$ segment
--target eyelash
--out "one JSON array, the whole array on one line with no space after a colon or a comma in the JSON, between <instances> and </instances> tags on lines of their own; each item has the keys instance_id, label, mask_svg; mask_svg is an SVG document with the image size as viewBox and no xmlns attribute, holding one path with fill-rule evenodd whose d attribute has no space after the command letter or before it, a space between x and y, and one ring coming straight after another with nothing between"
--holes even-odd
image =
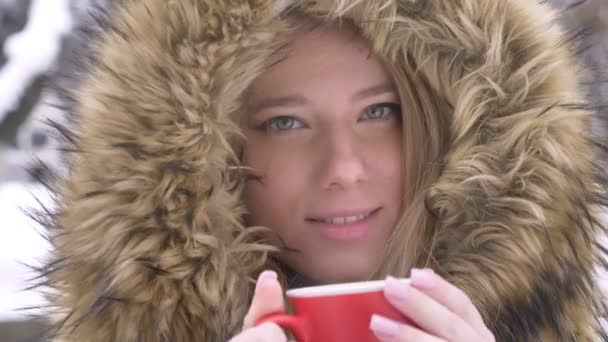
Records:
<instances>
[{"instance_id":1,"label":"eyelash","mask_svg":"<svg viewBox=\"0 0 608 342\"><path fill-rule=\"evenodd\" d=\"M287 115L283 116L280 116L274 117L265 121L260 127L261 129L265 131L269 131L282 132L291 130L296 129L304 128L306 126L301 121L292 116L288 116ZM276 128L277 123L281 120L285 120L283 119L291 119L293 123L294 122L299 122L301 126L296 128L291 127L283 129L279 128Z\"/></svg>"},{"instance_id":2,"label":"eyelash","mask_svg":"<svg viewBox=\"0 0 608 342\"><path fill-rule=\"evenodd\" d=\"M307 126L294 116L284 115L271 118L267 120L260 125L259 129L266 131L283 132L291 130L304 128ZM378 104L375 104L366 108L361 115L364 115L371 110L382 108L387 108L391 111L388 113L384 113L381 117L375 118L360 119L359 121L364 121L389 120L386 115L392 114L397 117L401 117L401 106L397 103L382 103ZM291 119L293 124L287 128L279 128L276 126L279 120ZM300 124L299 127L293 127L297 121Z\"/></svg>"},{"instance_id":3,"label":"eyelash","mask_svg":"<svg viewBox=\"0 0 608 342\"><path fill-rule=\"evenodd\" d=\"M392 115L399 117L401 116L401 108L400 104L396 103L379 103L381 104L376 104L369 107L364 110L364 114L370 111L371 110L381 108L388 108L390 111L389 115L390 114L394 114ZM369 119L367 120L387 120L390 118L386 118L386 114L379 118Z\"/></svg>"}]
</instances>

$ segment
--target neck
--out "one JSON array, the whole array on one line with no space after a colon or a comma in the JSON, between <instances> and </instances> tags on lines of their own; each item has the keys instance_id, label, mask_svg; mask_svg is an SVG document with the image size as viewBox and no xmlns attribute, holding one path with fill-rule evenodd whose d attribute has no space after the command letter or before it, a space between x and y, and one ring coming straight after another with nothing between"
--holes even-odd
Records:
<instances>
[{"instance_id":1,"label":"neck","mask_svg":"<svg viewBox=\"0 0 608 342\"><path fill-rule=\"evenodd\" d=\"M319 285L318 283L304 275L295 271L286 265L282 264L282 268L286 277L288 289L312 286Z\"/></svg>"}]
</instances>

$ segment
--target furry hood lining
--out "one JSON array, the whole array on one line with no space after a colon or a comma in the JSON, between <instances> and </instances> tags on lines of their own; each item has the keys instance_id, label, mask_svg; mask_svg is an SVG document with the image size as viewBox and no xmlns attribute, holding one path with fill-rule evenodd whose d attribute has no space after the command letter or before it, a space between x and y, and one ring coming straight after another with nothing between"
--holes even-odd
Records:
<instances>
[{"instance_id":1,"label":"furry hood lining","mask_svg":"<svg viewBox=\"0 0 608 342\"><path fill-rule=\"evenodd\" d=\"M556 25L557 12L545 3L526 0L335 0L303 1L283 0L121 0L112 10L99 14L98 29L80 87L66 91L74 115L73 126L58 128L66 137L71 165L69 177L54 184L58 210L40 216L47 227L55 254L44 270L58 340L140 341L226 341L239 329L252 293L253 280L263 268L278 268L271 257L273 248L259 239L259 230L243 226L238 173L234 169L233 140L241 131L232 116L247 85L277 59L277 50L285 43L275 39L290 29L284 18L292 8L327 20L351 19L373 46L374 51L398 69L412 60L439 100L449 104L444 113L450 134L449 150L441 161L444 171L426 195L428 214L436 218L434 247L431 257L440 272L470 295L499 341L520 340L591 340L603 333L597 320L605 302L591 276L603 255L596 236L605 229L598 215L605 202L602 146L589 132L589 121L598 111L581 95L582 70L576 61L570 37Z\"/></svg>"}]
</instances>

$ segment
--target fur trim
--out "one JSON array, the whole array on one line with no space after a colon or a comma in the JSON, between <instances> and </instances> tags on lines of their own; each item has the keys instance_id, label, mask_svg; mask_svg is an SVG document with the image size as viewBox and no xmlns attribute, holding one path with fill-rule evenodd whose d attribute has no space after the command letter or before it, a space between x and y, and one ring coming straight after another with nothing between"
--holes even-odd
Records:
<instances>
[{"instance_id":1,"label":"fur trim","mask_svg":"<svg viewBox=\"0 0 608 342\"><path fill-rule=\"evenodd\" d=\"M238 331L252 293L253 280L261 269L271 267L271 248L260 241L255 230L243 226L239 174L234 172L234 154L230 142L240 134L232 116L247 85L277 58L277 51L284 43L277 38L288 26L275 15L288 7L265 0L122 0L100 35L81 87L69 93L74 100L75 126L63 131L70 142L71 175L56 184L58 211L45 216L55 254L44 270L55 320L54 336L60 341L225 341ZM604 299L593 277L594 268L602 263L602 250L597 237L604 229L598 215L606 202L602 164L604 147L589 133L589 121L597 112L580 94L581 74L570 40L555 23L557 12L541 2L526 0L416 0L322 0L296 2L305 11L331 19L348 17L358 24L378 54L399 68L409 57L430 83L436 96L450 105L451 140L441 177L427 195L428 211L437 218L436 241L431 252L440 272L470 295L499 341L589 341L604 337L598 318L604 313Z\"/></svg>"},{"instance_id":2,"label":"fur trim","mask_svg":"<svg viewBox=\"0 0 608 342\"><path fill-rule=\"evenodd\" d=\"M273 10L273 16L277 16L281 15L284 11L290 7L295 5L297 1L293 0L276 0L274 1Z\"/></svg>"}]
</instances>

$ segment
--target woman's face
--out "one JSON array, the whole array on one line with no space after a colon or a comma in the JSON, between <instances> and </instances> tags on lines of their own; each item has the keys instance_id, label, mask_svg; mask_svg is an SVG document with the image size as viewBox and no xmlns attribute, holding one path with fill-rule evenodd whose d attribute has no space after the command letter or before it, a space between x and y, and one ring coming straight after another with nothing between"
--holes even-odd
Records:
<instances>
[{"instance_id":1,"label":"woman's face","mask_svg":"<svg viewBox=\"0 0 608 342\"><path fill-rule=\"evenodd\" d=\"M265 226L277 233L288 250L281 254L281 259L297 272L321 283L367 279L379 264L389 235L399 219L402 200L404 176L402 149L401 108L398 95L380 61L372 55L366 42L350 30L333 27L298 34L285 59L271 68L253 82L247 100L246 143L243 162L263 178L259 181L249 181L245 190L245 200L250 213L247 224Z\"/></svg>"}]
</instances>

